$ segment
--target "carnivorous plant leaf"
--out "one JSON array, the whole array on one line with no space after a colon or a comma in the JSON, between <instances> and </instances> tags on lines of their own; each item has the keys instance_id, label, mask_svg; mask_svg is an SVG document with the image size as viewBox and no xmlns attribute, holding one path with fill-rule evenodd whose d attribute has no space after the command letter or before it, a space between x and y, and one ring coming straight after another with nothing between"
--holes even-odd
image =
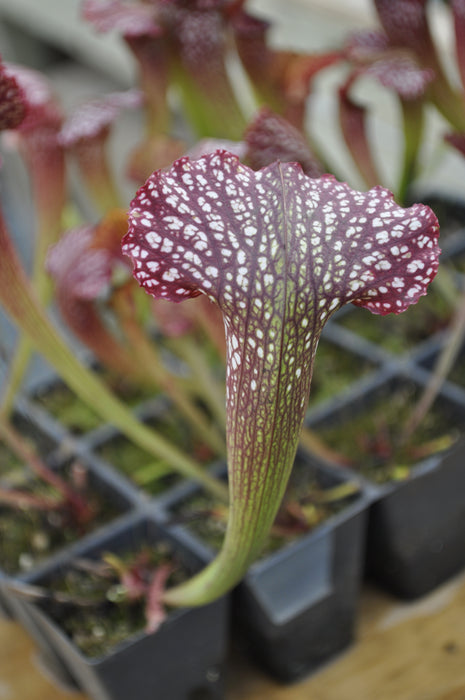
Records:
<instances>
[{"instance_id":1,"label":"carnivorous plant leaf","mask_svg":"<svg viewBox=\"0 0 465 700\"><path fill-rule=\"evenodd\" d=\"M422 58L431 56L433 49L427 18L426 9L427 0L373 0L382 25L388 36L392 46L411 46Z\"/></svg>"},{"instance_id":2,"label":"carnivorous plant leaf","mask_svg":"<svg viewBox=\"0 0 465 700\"><path fill-rule=\"evenodd\" d=\"M113 207L117 207L120 201L120 197L112 177L106 154L107 143L113 123L123 108L138 108L143 102L143 96L141 92L136 90L130 90L123 92L109 93L102 98L93 100L80 105L73 111L64 124L59 135L59 140L62 146L71 152L75 158L89 193L97 206L97 210L104 212Z\"/></svg>"},{"instance_id":3,"label":"carnivorous plant leaf","mask_svg":"<svg viewBox=\"0 0 465 700\"><path fill-rule=\"evenodd\" d=\"M256 170L277 160L285 162L299 162L307 175L314 177L322 175L324 171L302 133L282 117L265 107L260 110L248 127L244 136L247 147L246 156L247 162Z\"/></svg>"},{"instance_id":4,"label":"carnivorous plant leaf","mask_svg":"<svg viewBox=\"0 0 465 700\"><path fill-rule=\"evenodd\" d=\"M384 86L394 91L399 98L403 122L404 146L403 162L399 186L396 193L398 200L402 202L406 198L409 185L414 178L418 153L421 145L423 118L423 101L426 90L435 77L432 68L422 68L415 59L403 50L396 49L386 50L376 33L358 34L347 47L347 56L355 61L355 68L339 92L340 100L340 119L342 131L347 145L366 183L371 187L381 181L376 168L371 151L366 124L367 109L353 101L350 94L351 87L359 76L369 75L375 78Z\"/></svg>"},{"instance_id":5,"label":"carnivorous plant leaf","mask_svg":"<svg viewBox=\"0 0 465 700\"><path fill-rule=\"evenodd\" d=\"M304 130L304 117L308 98L311 93L313 78L322 70L341 59L338 51L316 54L302 54L291 51L276 50L270 47L267 36L270 26L268 22L243 12L239 12L232 17L232 24L237 51L244 68L250 78L260 104L266 104L274 111L282 115L300 130Z\"/></svg>"},{"instance_id":6,"label":"carnivorous plant leaf","mask_svg":"<svg viewBox=\"0 0 465 700\"><path fill-rule=\"evenodd\" d=\"M57 305L64 320L75 335L90 348L102 364L127 377L142 382L141 373L123 345L108 327L96 303L99 296L109 289L115 270L122 269L124 274L124 262L118 254L120 250L120 240L126 229L126 218L122 210L112 210L99 226L81 225L67 232L56 245L49 250L46 263L47 270L55 281ZM106 233L106 240L102 240L102 231Z\"/></svg>"},{"instance_id":7,"label":"carnivorous plant leaf","mask_svg":"<svg viewBox=\"0 0 465 700\"><path fill-rule=\"evenodd\" d=\"M389 42L388 38L384 32L376 30L366 30L352 33L348 39L344 51L345 57L352 62L362 65L378 58L381 53L386 51L389 47Z\"/></svg>"},{"instance_id":8,"label":"carnivorous plant leaf","mask_svg":"<svg viewBox=\"0 0 465 700\"><path fill-rule=\"evenodd\" d=\"M423 95L428 85L434 78L434 74L432 70L428 68L422 68L410 57L401 53L397 53L393 53L375 61L367 68L367 72L375 77L386 87L393 89L402 99L409 100L415 100Z\"/></svg>"},{"instance_id":9,"label":"carnivorous plant leaf","mask_svg":"<svg viewBox=\"0 0 465 700\"><path fill-rule=\"evenodd\" d=\"M337 309L350 302L379 314L400 313L425 293L438 268L438 222L431 209L419 204L405 210L397 206L388 190L377 187L366 193L355 192L329 175L315 180L306 176L299 165L275 163L255 173L226 151L219 151L194 161L182 157L167 171L156 171L138 192L131 205L129 232L123 240L123 251L133 259L135 278L151 295L178 302L202 293L218 305L223 314L227 341L227 429L228 469L231 506L226 538L220 554L203 572L184 584L167 591L165 601L175 605L200 605L215 598L239 581L262 546L280 504L291 471L310 390L314 354L324 324Z\"/></svg>"},{"instance_id":10,"label":"carnivorous plant leaf","mask_svg":"<svg viewBox=\"0 0 465 700\"><path fill-rule=\"evenodd\" d=\"M431 69L436 77L429 86L428 93L429 99L457 131L465 131L464 102L463 95L452 86L440 61L429 25L429 17L427 11L428 0L373 0L380 20L392 47L398 47L413 52L423 67ZM460 21L455 27L460 30Z\"/></svg>"},{"instance_id":11,"label":"carnivorous plant leaf","mask_svg":"<svg viewBox=\"0 0 465 700\"><path fill-rule=\"evenodd\" d=\"M82 7L83 18L94 24L98 31L104 32L112 30L120 30L125 37L137 37L143 34L150 36L158 36L161 32L161 28L156 21L154 9L150 4L136 3L129 4L118 0L83 0Z\"/></svg>"},{"instance_id":12,"label":"carnivorous plant leaf","mask_svg":"<svg viewBox=\"0 0 465 700\"><path fill-rule=\"evenodd\" d=\"M51 244L56 241L61 232L61 224L67 193L64 152L58 141L58 133L63 121L62 109L50 83L42 74L37 71L13 64L1 64L0 71L3 80L12 80L20 87L20 93L9 90L1 95L2 110L8 110L21 99L24 118L16 124L2 124L2 127L12 129L6 136L12 144L17 147L27 167L34 202L35 218L35 235L32 283L41 302L46 303L50 292L49 283L43 264L46 251ZM6 415L11 409L16 392L25 372L31 352L28 340L20 336L17 350L9 369L9 378L2 397L2 410Z\"/></svg>"},{"instance_id":13,"label":"carnivorous plant leaf","mask_svg":"<svg viewBox=\"0 0 465 700\"><path fill-rule=\"evenodd\" d=\"M165 115L161 121L157 112L165 112L167 107L165 98L168 82L175 84L182 99L191 123L199 135L212 136L219 134L232 138L238 138L245 123L227 74L226 57L229 41L227 7L222 3L185 2L181 0L148 3L144 2L125 3L120 0L86 0L83 4L84 17L93 23L100 31L119 30L138 60L141 71L141 80L151 114L163 134L169 124Z\"/></svg>"},{"instance_id":14,"label":"carnivorous plant leaf","mask_svg":"<svg viewBox=\"0 0 465 700\"><path fill-rule=\"evenodd\" d=\"M9 129L13 129L19 126L25 118L27 109L25 97L19 84L15 76L7 73L3 68L0 72L0 130Z\"/></svg>"}]
</instances>

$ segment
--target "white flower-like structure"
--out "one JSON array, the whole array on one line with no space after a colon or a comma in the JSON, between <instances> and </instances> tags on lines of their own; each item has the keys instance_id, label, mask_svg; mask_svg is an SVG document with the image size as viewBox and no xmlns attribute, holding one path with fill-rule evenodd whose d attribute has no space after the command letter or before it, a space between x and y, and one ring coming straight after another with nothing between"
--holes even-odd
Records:
<instances>
[{"instance_id":1,"label":"white flower-like structure","mask_svg":"<svg viewBox=\"0 0 465 700\"><path fill-rule=\"evenodd\" d=\"M237 157L222 150L193 161L181 157L169 170L154 172L131 203L129 231L123 241L123 251L132 258L136 280L153 296L177 302L203 293L219 306L224 318L227 343L227 437L229 482L231 499L228 529L219 557L194 579L166 593L166 600L173 604L202 604L221 594L238 581L261 548L281 502L292 466L308 401L314 356L323 325L338 308L350 302L378 314L400 313L424 295L438 268L438 222L432 210L419 203L406 210L396 205L390 192L380 187L361 193L327 175L316 179L306 176L299 165L275 163L256 172L241 163Z\"/></svg>"}]
</instances>

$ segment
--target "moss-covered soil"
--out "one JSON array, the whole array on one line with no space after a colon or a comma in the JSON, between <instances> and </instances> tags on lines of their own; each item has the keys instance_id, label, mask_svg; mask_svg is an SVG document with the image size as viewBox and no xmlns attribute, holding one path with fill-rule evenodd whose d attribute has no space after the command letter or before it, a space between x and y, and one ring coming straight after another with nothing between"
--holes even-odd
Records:
<instances>
[{"instance_id":1,"label":"moss-covered soil","mask_svg":"<svg viewBox=\"0 0 465 700\"><path fill-rule=\"evenodd\" d=\"M368 359L355 354L322 338L319 344L315 359L310 400L310 405L312 406L333 396L375 368L375 364Z\"/></svg>"},{"instance_id":2,"label":"moss-covered soil","mask_svg":"<svg viewBox=\"0 0 465 700\"><path fill-rule=\"evenodd\" d=\"M47 586L51 591L64 593L68 599L82 602L60 604L52 601L46 604L47 610L85 656L92 658L105 656L120 644L144 630L146 626L145 598L131 599L123 582L114 567L105 565L106 553L103 553L101 560L88 562L89 566L69 568ZM187 579L189 573L164 541L156 543L143 543L134 551L117 555L119 563L124 570L131 571L144 582L148 582L158 566L168 564L173 568L167 582L167 586L173 586Z\"/></svg>"},{"instance_id":3,"label":"moss-covered soil","mask_svg":"<svg viewBox=\"0 0 465 700\"><path fill-rule=\"evenodd\" d=\"M85 474L85 468L79 465L80 480L85 482L79 491L90 510L90 518L84 522L77 522L68 509L63 507L42 509L38 509L10 504L0 505L0 569L9 574L27 571L58 550L115 517L120 511L116 504L93 488ZM2 467L0 485L4 488L13 489L42 498L58 500L59 496L51 486L33 476L4 446L0 445L0 456ZM72 472L78 466L75 462L61 472L68 482L72 482Z\"/></svg>"},{"instance_id":4,"label":"moss-covered soil","mask_svg":"<svg viewBox=\"0 0 465 700\"><path fill-rule=\"evenodd\" d=\"M408 478L411 468L421 460L451 446L465 429L465 417L458 415L454 416L437 401L412 436L404 444L401 440L403 428L410 415L419 391L413 384L407 383L392 391L387 391L365 410L352 412L346 411L343 419L331 426L318 428L318 435L326 444L345 457L352 467L374 482L381 483Z\"/></svg>"}]
</instances>

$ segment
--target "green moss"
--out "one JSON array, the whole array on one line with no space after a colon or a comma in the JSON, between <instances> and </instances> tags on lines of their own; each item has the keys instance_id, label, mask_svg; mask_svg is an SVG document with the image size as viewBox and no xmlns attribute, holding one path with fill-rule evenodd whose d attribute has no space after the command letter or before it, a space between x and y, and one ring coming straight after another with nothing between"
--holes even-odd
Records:
<instances>
[{"instance_id":1,"label":"green moss","mask_svg":"<svg viewBox=\"0 0 465 700\"><path fill-rule=\"evenodd\" d=\"M95 658L104 656L117 646L131 637L143 631L146 625L145 610L145 599L130 600L125 589L115 571L106 566L104 575L77 568L70 568L60 577L49 584L50 590L64 593L72 599L87 601L86 605L54 603L48 607L50 613L85 656ZM151 575L158 566L168 563L174 567L167 581L167 586L174 586L186 580L189 574L176 557L171 554L169 546L162 542L141 545L135 552L117 555L125 569L135 565L143 558L144 564L143 570L139 565L138 571L141 576Z\"/></svg>"},{"instance_id":2,"label":"green moss","mask_svg":"<svg viewBox=\"0 0 465 700\"><path fill-rule=\"evenodd\" d=\"M89 485L85 492L86 503L91 507L94 515L90 521L84 525L74 523L66 509L40 510L29 508L17 508L7 505L0 507L0 569L9 574L27 571L60 549L107 522L119 514L120 510L111 500L99 494ZM43 482L33 478L23 469L20 474L10 486L40 497L53 498L58 496L53 489Z\"/></svg>"},{"instance_id":3,"label":"green moss","mask_svg":"<svg viewBox=\"0 0 465 700\"><path fill-rule=\"evenodd\" d=\"M0 478L2 484L7 484L12 487L16 482L22 478L23 464L9 449L4 443L0 442Z\"/></svg>"},{"instance_id":4,"label":"green moss","mask_svg":"<svg viewBox=\"0 0 465 700\"><path fill-rule=\"evenodd\" d=\"M346 388L353 382L366 374L375 367L373 363L322 338L319 344L315 359L310 401L312 406L319 402L329 398Z\"/></svg>"},{"instance_id":5,"label":"green moss","mask_svg":"<svg viewBox=\"0 0 465 700\"><path fill-rule=\"evenodd\" d=\"M465 388L465 355L462 354L457 360L454 365L450 373L447 378L448 380L453 382Z\"/></svg>"}]
</instances>

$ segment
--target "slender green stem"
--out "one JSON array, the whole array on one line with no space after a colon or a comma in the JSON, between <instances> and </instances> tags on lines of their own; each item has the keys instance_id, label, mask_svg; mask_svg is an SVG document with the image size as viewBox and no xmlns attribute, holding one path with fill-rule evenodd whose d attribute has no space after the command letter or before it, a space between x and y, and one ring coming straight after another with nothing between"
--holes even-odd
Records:
<instances>
[{"instance_id":1,"label":"slender green stem","mask_svg":"<svg viewBox=\"0 0 465 700\"><path fill-rule=\"evenodd\" d=\"M152 37L144 39L140 37L126 37L127 42L139 65L139 83L145 98L145 125L147 138L158 136L170 133L172 118L167 96L169 86L167 48L163 38L156 39Z\"/></svg>"},{"instance_id":2,"label":"slender green stem","mask_svg":"<svg viewBox=\"0 0 465 700\"><path fill-rule=\"evenodd\" d=\"M51 294L51 281L45 270L45 260L49 247L56 242L63 228L62 224L65 212L65 202L64 164L62 153L51 154L50 162L42 164L41 159L35 167L31 167L33 188L34 189L38 223L35 237L36 243L31 283L39 300L43 305L47 305ZM7 415L11 412L16 394L21 384L27 369L33 349L29 338L24 333L20 333L18 345L9 369L7 384L4 388L1 403L1 410ZM45 186L44 182L51 182L51 194ZM42 161L47 161L45 154ZM36 162L33 158L32 166Z\"/></svg>"},{"instance_id":3,"label":"slender green stem","mask_svg":"<svg viewBox=\"0 0 465 700\"><path fill-rule=\"evenodd\" d=\"M302 338L293 339L287 329L299 326L286 318L288 293L293 288L282 283L282 297L269 327L269 335L262 339L264 366L271 357L268 348L278 337L280 350L257 376L261 376L261 391L246 392L250 377L238 371L240 384L228 396L228 471L231 496L227 530L221 550L211 564L187 582L166 591L164 601L172 605L202 605L224 593L239 582L262 549L282 501L293 465L310 390L311 373L312 343L304 351ZM282 357L287 356L298 356L298 366L304 369L297 375ZM250 337L253 320L248 317L240 338ZM241 360L240 367L249 364L245 355ZM247 342L238 342L238 347L247 348ZM271 309L277 298L276 294L267 309ZM229 352L235 352L229 342ZM300 351L304 353L303 357L296 354ZM282 324L282 315L287 323Z\"/></svg>"},{"instance_id":4,"label":"slender green stem","mask_svg":"<svg viewBox=\"0 0 465 700\"><path fill-rule=\"evenodd\" d=\"M459 353L462 348L465 335L465 292L464 290L456 303L456 309L450 327L450 332L436 361L431 377L414 408L405 427L401 440L403 443L408 440L415 430L418 427L433 404Z\"/></svg>"},{"instance_id":5,"label":"slender green stem","mask_svg":"<svg viewBox=\"0 0 465 700\"><path fill-rule=\"evenodd\" d=\"M315 495L315 499L317 503L332 503L337 502L354 495L358 494L360 491L360 485L354 481L348 481L323 490Z\"/></svg>"},{"instance_id":6,"label":"slender green stem","mask_svg":"<svg viewBox=\"0 0 465 700\"><path fill-rule=\"evenodd\" d=\"M8 380L3 392L1 410L7 415L11 413L17 392L22 382L28 367L33 350L33 346L28 336L21 332L17 348L8 371ZM45 271L44 263L47 250L50 242L49 237L43 236L39 233L37 238L38 244L34 260L34 268L31 282L38 299L45 305L46 305L50 296L51 288L51 283Z\"/></svg>"},{"instance_id":7,"label":"slender green stem","mask_svg":"<svg viewBox=\"0 0 465 700\"><path fill-rule=\"evenodd\" d=\"M462 94L454 91L443 74L441 79L436 79L431 85L429 89L430 99L438 110L457 132L465 132L465 99Z\"/></svg>"},{"instance_id":8,"label":"slender green stem","mask_svg":"<svg viewBox=\"0 0 465 700\"><path fill-rule=\"evenodd\" d=\"M74 148L74 152L88 193L100 215L105 215L109 210L121 208L121 198L110 168L108 162L106 150L106 143L104 139L92 139L89 143L79 142Z\"/></svg>"},{"instance_id":9,"label":"slender green stem","mask_svg":"<svg viewBox=\"0 0 465 700\"><path fill-rule=\"evenodd\" d=\"M213 375L211 369L198 345L185 335L177 339L172 338L169 343L174 352L180 356L190 368L195 382L194 386L196 387L201 397L213 414L220 425L224 425L226 417L225 398L224 388Z\"/></svg>"},{"instance_id":10,"label":"slender green stem","mask_svg":"<svg viewBox=\"0 0 465 700\"><path fill-rule=\"evenodd\" d=\"M246 120L237 101L225 71L220 70L212 76L210 81L203 75L199 81L199 74L195 76L182 65L175 57L172 63L172 72L173 80L182 98L184 109L198 138L219 137L234 140L240 139L246 126Z\"/></svg>"},{"instance_id":11,"label":"slender green stem","mask_svg":"<svg viewBox=\"0 0 465 700\"><path fill-rule=\"evenodd\" d=\"M24 335L20 335L19 342L10 365L8 372L6 384L4 388L1 403L1 410L5 415L9 415L13 408L15 397L21 384L29 363L30 358L32 351L32 345L28 337Z\"/></svg>"},{"instance_id":12,"label":"slender green stem","mask_svg":"<svg viewBox=\"0 0 465 700\"><path fill-rule=\"evenodd\" d=\"M404 147L402 170L397 194L397 198L400 203L405 203L407 198L409 188L415 176L418 155L422 141L423 135L424 114L423 103L421 99L417 100L401 100L402 115L403 119Z\"/></svg>"}]
</instances>

